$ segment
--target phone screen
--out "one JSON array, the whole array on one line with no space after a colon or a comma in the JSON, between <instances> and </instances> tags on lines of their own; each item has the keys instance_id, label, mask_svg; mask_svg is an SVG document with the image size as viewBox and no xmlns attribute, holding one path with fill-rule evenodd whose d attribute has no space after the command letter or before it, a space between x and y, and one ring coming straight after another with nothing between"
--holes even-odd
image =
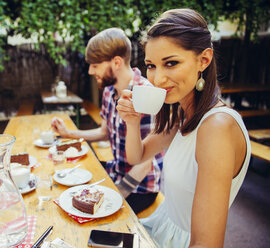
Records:
<instances>
[{"instance_id":1,"label":"phone screen","mask_svg":"<svg viewBox=\"0 0 270 248\"><path fill-rule=\"evenodd\" d=\"M133 248L133 241L134 235L130 233L113 232L109 231L97 230L92 230L89 238L88 245L92 246L97 245L112 246L129 248Z\"/></svg>"}]
</instances>

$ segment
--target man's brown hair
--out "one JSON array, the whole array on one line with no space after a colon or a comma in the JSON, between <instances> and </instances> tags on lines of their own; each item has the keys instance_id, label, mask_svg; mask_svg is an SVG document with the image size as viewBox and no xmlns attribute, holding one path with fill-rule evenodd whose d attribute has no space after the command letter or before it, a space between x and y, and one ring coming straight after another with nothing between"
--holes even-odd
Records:
<instances>
[{"instance_id":1,"label":"man's brown hair","mask_svg":"<svg viewBox=\"0 0 270 248\"><path fill-rule=\"evenodd\" d=\"M131 43L125 34L124 31L118 28L111 28L104 30L99 33L90 39L86 48L85 54L86 62L90 64L101 63L105 61L109 61L116 56L119 56L123 58L125 62L125 64L129 65L131 56Z\"/></svg>"}]
</instances>

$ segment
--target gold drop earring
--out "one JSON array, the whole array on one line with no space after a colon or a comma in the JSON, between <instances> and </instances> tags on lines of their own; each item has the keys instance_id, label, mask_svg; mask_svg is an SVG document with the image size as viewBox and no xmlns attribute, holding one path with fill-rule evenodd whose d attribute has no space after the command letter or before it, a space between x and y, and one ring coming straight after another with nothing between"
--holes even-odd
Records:
<instances>
[{"instance_id":1,"label":"gold drop earring","mask_svg":"<svg viewBox=\"0 0 270 248\"><path fill-rule=\"evenodd\" d=\"M196 90L198 91L202 91L204 87L205 83L205 80L203 79L202 72L201 73L200 71L201 75L196 84Z\"/></svg>"}]
</instances>

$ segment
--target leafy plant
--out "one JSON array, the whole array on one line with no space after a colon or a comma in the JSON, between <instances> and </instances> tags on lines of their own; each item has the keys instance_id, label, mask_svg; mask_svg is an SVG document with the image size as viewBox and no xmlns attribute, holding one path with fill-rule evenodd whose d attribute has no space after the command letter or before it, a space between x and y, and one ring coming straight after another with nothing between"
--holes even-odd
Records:
<instances>
[{"instance_id":1,"label":"leafy plant","mask_svg":"<svg viewBox=\"0 0 270 248\"><path fill-rule=\"evenodd\" d=\"M267 0L162 0L146 0L142 1L136 0L119 0L117 1L105 0L94 1L84 0L2 0L0 2L0 70L3 70L3 62L6 58L5 54L7 43L7 38L15 34L19 34L25 38L34 38L37 40L36 47L39 50L40 44L44 44L48 53L55 63L66 65L64 54L68 46L75 52L84 53L85 45L89 38L97 32L112 26L121 27L133 39L138 39L143 31L147 28L160 13L171 8L181 8L185 7L192 8L199 11L206 19L208 23L212 24L216 27L219 20L225 17L237 22L240 30L245 25L247 37L255 37L262 22L269 20L269 4Z\"/></svg>"}]
</instances>

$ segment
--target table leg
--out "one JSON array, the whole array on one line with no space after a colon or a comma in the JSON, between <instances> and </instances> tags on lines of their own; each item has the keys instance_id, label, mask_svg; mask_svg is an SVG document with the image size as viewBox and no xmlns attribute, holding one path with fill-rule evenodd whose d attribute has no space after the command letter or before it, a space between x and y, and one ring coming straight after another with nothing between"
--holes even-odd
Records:
<instances>
[{"instance_id":1,"label":"table leg","mask_svg":"<svg viewBox=\"0 0 270 248\"><path fill-rule=\"evenodd\" d=\"M79 124L80 112L80 108L79 104L76 104L76 124L77 128L79 128Z\"/></svg>"},{"instance_id":2,"label":"table leg","mask_svg":"<svg viewBox=\"0 0 270 248\"><path fill-rule=\"evenodd\" d=\"M47 112L47 107L45 103L44 105L44 109L45 115Z\"/></svg>"}]
</instances>

